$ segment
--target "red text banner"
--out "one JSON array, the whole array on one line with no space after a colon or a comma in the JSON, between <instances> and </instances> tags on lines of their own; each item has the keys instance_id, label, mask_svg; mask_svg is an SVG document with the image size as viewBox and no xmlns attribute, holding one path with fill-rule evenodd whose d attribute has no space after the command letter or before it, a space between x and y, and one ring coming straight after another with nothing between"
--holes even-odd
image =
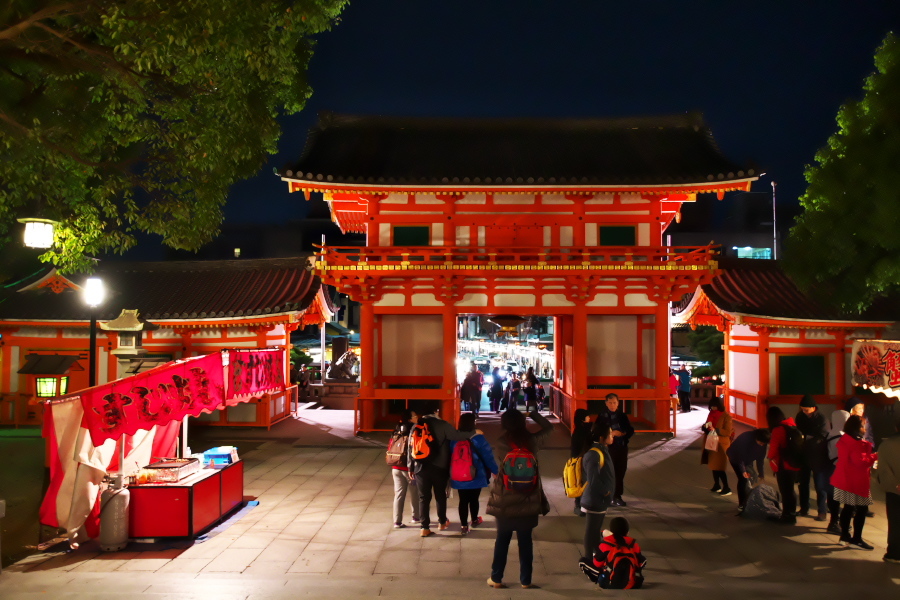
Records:
<instances>
[{"instance_id":1,"label":"red text banner","mask_svg":"<svg viewBox=\"0 0 900 600\"><path fill-rule=\"evenodd\" d=\"M140 429L148 430L155 426L182 419L186 415L196 416L203 412L212 412L225 401L225 394L221 353L216 353L161 366L145 373L86 390L80 394L84 412L84 424L89 429L93 445L98 446L108 439L117 439L124 434L133 435Z\"/></svg>"},{"instance_id":2,"label":"red text banner","mask_svg":"<svg viewBox=\"0 0 900 600\"><path fill-rule=\"evenodd\" d=\"M251 395L277 389L285 389L284 352L280 350L271 351L230 351L229 366L229 384L228 397Z\"/></svg>"}]
</instances>

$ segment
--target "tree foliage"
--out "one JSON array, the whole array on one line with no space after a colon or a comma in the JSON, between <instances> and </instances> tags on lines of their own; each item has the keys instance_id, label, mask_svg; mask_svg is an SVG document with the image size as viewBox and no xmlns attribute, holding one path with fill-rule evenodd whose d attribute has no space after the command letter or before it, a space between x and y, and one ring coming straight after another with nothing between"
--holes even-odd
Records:
<instances>
[{"instance_id":1,"label":"tree foliage","mask_svg":"<svg viewBox=\"0 0 900 600\"><path fill-rule=\"evenodd\" d=\"M87 268L89 253L122 252L135 244L135 232L157 234L172 248L195 250L217 234L228 189L236 181L256 174L268 153L274 153L281 130L275 117L300 110L311 93L305 74L313 45L310 35L330 29L347 0L13 0L0 8L0 234L8 242L16 217L39 216L60 220L55 247L41 257L69 271Z\"/></svg>"},{"instance_id":2,"label":"tree foliage","mask_svg":"<svg viewBox=\"0 0 900 600\"><path fill-rule=\"evenodd\" d=\"M706 367L699 367L693 370L692 374L698 377L720 375L724 373L724 351L722 347L724 343L724 334L711 326L700 326L688 333L688 340L692 353L705 362L710 364Z\"/></svg>"},{"instance_id":3,"label":"tree foliage","mask_svg":"<svg viewBox=\"0 0 900 600\"><path fill-rule=\"evenodd\" d=\"M838 131L815 156L816 163L806 168L807 190L800 200L805 210L792 229L787 248L787 269L803 288L816 290L821 298L848 310L858 311L868 307L875 298L900 286L900 44L895 36L889 34L875 55L876 71L865 80L863 99L844 104L837 115Z\"/></svg>"}]
</instances>

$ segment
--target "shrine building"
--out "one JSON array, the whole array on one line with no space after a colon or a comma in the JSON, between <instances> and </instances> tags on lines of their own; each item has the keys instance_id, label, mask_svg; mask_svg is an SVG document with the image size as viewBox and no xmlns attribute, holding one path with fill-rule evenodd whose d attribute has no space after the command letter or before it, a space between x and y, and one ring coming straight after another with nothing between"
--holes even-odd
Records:
<instances>
[{"instance_id":1,"label":"shrine building","mask_svg":"<svg viewBox=\"0 0 900 600\"><path fill-rule=\"evenodd\" d=\"M852 343L858 339L880 339L896 321L897 313L890 303L874 306L861 315L844 314L801 291L781 269L776 261L728 258L720 261L720 270L715 277L673 306L674 321L695 327L705 325L714 326L724 334L725 384L719 391L734 419L755 427L767 427L766 412L769 406L780 406L788 416L793 416L803 395L812 394L827 417L855 392L851 371ZM892 400L881 394L866 396L870 403L891 404Z\"/></svg>"},{"instance_id":2,"label":"shrine building","mask_svg":"<svg viewBox=\"0 0 900 600\"><path fill-rule=\"evenodd\" d=\"M282 259L150 262L131 263L110 261L101 262L94 276L101 278L107 290L105 301L97 308L96 381L98 385L147 370L170 361L229 349L278 348L284 351L285 382L289 365L290 333L300 327L315 324L321 326L331 319L334 310L318 279L308 270L307 257ZM36 400L56 397L88 387L90 311L80 295L86 275L62 275L50 267L0 289L0 424L24 425L41 423L41 407ZM293 387L287 385L283 393L269 393L242 404L199 416L200 424L269 426L290 415Z\"/></svg>"},{"instance_id":3,"label":"shrine building","mask_svg":"<svg viewBox=\"0 0 900 600\"><path fill-rule=\"evenodd\" d=\"M685 202L694 202L699 195L749 190L758 173L724 158L700 115L584 120L502 120L360 117L325 114L311 132L301 159L280 174L292 192L322 193L341 231L366 234L366 247L321 247L315 267L322 280L361 303L361 371L356 427L359 432L393 428L399 410L419 400L441 400L443 418L455 421L459 410L456 361L458 316L467 315L552 316L556 367L549 395L551 410L570 426L575 408L595 408L610 391L618 394L642 431L673 431L675 418L669 409L670 303L711 280L719 268L714 246L666 247L662 236Z\"/></svg>"}]
</instances>

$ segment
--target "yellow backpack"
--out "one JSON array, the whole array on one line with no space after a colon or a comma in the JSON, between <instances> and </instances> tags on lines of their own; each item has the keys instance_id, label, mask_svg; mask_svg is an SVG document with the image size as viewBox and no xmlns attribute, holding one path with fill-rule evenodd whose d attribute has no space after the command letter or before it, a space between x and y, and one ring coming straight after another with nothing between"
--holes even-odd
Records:
<instances>
[{"instance_id":1,"label":"yellow backpack","mask_svg":"<svg viewBox=\"0 0 900 600\"><path fill-rule=\"evenodd\" d=\"M563 480L566 496L570 498L578 498L582 496L586 483L583 478L582 457L569 458L563 470ZM599 467L602 469L604 465L604 457L602 452L595 447L590 449L599 455Z\"/></svg>"}]
</instances>

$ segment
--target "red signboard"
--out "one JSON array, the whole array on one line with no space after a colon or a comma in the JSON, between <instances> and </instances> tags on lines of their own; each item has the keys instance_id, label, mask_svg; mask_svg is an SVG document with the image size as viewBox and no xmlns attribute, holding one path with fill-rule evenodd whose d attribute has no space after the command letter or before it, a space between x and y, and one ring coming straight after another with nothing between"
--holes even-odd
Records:
<instances>
[{"instance_id":1,"label":"red signboard","mask_svg":"<svg viewBox=\"0 0 900 600\"><path fill-rule=\"evenodd\" d=\"M853 381L855 385L867 387L877 391L900 388L900 342L883 340L861 340L854 343L852 369Z\"/></svg>"},{"instance_id":2,"label":"red signboard","mask_svg":"<svg viewBox=\"0 0 900 600\"><path fill-rule=\"evenodd\" d=\"M142 374L85 390L80 394L84 412L84 424L90 431L93 444L98 446L108 439L117 439L124 434L133 435L140 429L148 430L154 426L181 419L186 415L196 416L205 411L209 412L219 407L225 401L225 393L221 353L216 353L205 356L167 364Z\"/></svg>"},{"instance_id":3,"label":"red signboard","mask_svg":"<svg viewBox=\"0 0 900 600\"><path fill-rule=\"evenodd\" d=\"M251 395L277 389L285 389L284 351L279 350L270 351L229 351L229 384L228 397Z\"/></svg>"}]
</instances>

